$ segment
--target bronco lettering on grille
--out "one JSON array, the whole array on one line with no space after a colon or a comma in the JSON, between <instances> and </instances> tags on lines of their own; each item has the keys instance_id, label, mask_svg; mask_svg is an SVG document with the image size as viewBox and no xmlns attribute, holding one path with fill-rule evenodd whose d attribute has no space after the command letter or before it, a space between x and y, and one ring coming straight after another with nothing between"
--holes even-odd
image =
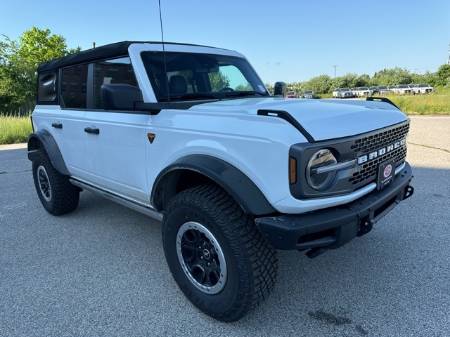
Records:
<instances>
[{"instance_id":1,"label":"bronco lettering on grille","mask_svg":"<svg viewBox=\"0 0 450 337\"><path fill-rule=\"evenodd\" d=\"M364 155L360 156L357 158L357 162L359 165L369 161L377 158L378 157L390 152L397 148L405 146L406 142L405 138L402 139L397 141L393 143Z\"/></svg>"}]
</instances>

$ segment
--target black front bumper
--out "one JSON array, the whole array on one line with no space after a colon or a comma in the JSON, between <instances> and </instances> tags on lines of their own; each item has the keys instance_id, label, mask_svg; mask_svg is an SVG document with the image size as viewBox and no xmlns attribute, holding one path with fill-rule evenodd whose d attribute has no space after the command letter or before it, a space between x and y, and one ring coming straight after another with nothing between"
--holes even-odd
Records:
<instances>
[{"instance_id":1,"label":"black front bumper","mask_svg":"<svg viewBox=\"0 0 450 337\"><path fill-rule=\"evenodd\" d=\"M311 252L339 247L356 237L368 233L376 222L391 210L401 201L410 197L414 190L410 184L412 177L412 171L410 166L407 162L405 166L396 176L393 182L381 191L376 190L361 198L349 204L302 214L285 214L276 216L256 218L255 223L275 248L286 250L312 250Z\"/></svg>"}]
</instances>

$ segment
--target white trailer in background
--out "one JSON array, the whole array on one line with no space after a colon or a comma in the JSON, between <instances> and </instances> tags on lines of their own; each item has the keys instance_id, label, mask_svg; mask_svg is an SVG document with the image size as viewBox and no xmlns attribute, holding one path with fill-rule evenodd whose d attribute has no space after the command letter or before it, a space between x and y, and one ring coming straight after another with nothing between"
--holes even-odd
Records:
<instances>
[{"instance_id":1,"label":"white trailer in background","mask_svg":"<svg viewBox=\"0 0 450 337\"><path fill-rule=\"evenodd\" d=\"M427 94L433 92L434 88L431 86L427 84L416 84L411 86L414 94Z\"/></svg>"}]
</instances>

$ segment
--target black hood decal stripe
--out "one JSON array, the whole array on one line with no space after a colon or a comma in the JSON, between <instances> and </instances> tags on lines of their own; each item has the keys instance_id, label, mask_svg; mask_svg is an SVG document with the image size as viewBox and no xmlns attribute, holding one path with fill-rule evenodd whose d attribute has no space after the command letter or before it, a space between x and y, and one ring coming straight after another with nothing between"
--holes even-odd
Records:
<instances>
[{"instance_id":1,"label":"black hood decal stripe","mask_svg":"<svg viewBox=\"0 0 450 337\"><path fill-rule=\"evenodd\" d=\"M309 132L307 132L305 128L291 115L286 111L282 110L265 109L261 109L257 111L257 114L263 116L268 116L277 117L285 120L293 126L311 143L315 142L315 140Z\"/></svg>"}]
</instances>

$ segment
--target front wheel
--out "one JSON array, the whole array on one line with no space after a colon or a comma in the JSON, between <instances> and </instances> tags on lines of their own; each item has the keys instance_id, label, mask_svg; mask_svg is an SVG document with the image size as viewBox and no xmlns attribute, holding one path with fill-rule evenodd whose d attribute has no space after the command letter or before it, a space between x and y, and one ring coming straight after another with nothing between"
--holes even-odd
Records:
<instances>
[{"instance_id":1,"label":"front wheel","mask_svg":"<svg viewBox=\"0 0 450 337\"><path fill-rule=\"evenodd\" d=\"M275 251L257 229L251 217L245 215L232 198L217 186L209 185L202 185L181 192L172 199L167 209L163 225L163 242L166 259L174 279L188 299L202 311L218 320L230 322L240 319L251 309L268 296L274 286L277 272L277 260Z\"/></svg>"}]
</instances>

